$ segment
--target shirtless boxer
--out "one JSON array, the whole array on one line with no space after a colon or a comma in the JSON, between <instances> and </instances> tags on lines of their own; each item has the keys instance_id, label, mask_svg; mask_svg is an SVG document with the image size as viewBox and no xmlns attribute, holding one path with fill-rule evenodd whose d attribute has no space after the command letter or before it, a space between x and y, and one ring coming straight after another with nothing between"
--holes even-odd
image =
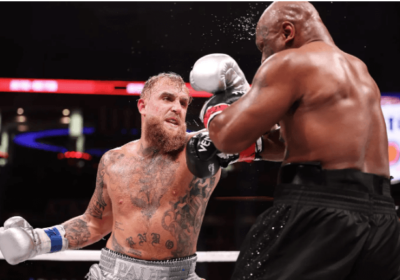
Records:
<instances>
[{"instance_id":1,"label":"shirtless boxer","mask_svg":"<svg viewBox=\"0 0 400 280\"><path fill-rule=\"evenodd\" d=\"M229 87L220 89L204 106L201 116L217 149L226 153L233 153L245 149L272 126L279 122L283 139L287 144L274 198L274 206L260 215L244 241L232 279L307 280L399 279L400 251L400 227L390 192L388 157L388 144L385 124L380 105L380 92L364 63L355 57L343 52L336 46L314 7L308 2L276 2L268 7L259 20L256 31L256 44L262 55L261 65L254 78L251 89L237 101L230 99ZM193 67L191 81L199 89L206 89L216 79L222 81L225 77L224 69L196 68L200 61L221 59L216 54L200 58ZM216 72L214 80L203 77Z\"/></svg>"},{"instance_id":2,"label":"shirtless boxer","mask_svg":"<svg viewBox=\"0 0 400 280\"><path fill-rule=\"evenodd\" d=\"M199 279L195 272L196 254L196 245L207 203L220 177L219 167L208 179L199 179L191 174L186 164L185 144L194 134L187 134L185 120L187 110L191 99L188 89L180 76L170 73L151 77L146 83L138 103L138 108L141 115L142 135L140 139L109 151L103 155L99 164L94 194L85 213L60 225L45 229L33 229L22 217L13 217L6 221L0 233L0 248L6 260L11 264L16 264L40 254L84 247L96 242L111 232L111 236L101 254L100 266L96 264L91 267L88 277L94 279Z\"/></svg>"}]
</instances>

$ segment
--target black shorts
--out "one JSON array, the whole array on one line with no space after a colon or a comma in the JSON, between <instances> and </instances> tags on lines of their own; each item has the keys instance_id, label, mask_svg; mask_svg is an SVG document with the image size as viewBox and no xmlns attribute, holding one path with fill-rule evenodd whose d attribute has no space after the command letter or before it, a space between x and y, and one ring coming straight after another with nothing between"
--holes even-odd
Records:
<instances>
[{"instance_id":1,"label":"black shorts","mask_svg":"<svg viewBox=\"0 0 400 280\"><path fill-rule=\"evenodd\" d=\"M299 164L282 167L280 174L280 183L276 188L273 206L259 216L246 237L233 274L232 279L302 280L340 280L369 279L386 280L399 279L400 255L400 224L390 192L390 183L389 179L351 169L335 170L322 170L319 165Z\"/></svg>"}]
</instances>

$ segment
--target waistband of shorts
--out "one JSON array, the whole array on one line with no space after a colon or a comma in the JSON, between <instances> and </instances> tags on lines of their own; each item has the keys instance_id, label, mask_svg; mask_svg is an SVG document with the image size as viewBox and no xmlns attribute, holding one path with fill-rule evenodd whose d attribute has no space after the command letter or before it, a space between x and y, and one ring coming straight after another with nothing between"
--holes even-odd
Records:
<instances>
[{"instance_id":1,"label":"waistband of shorts","mask_svg":"<svg viewBox=\"0 0 400 280\"><path fill-rule=\"evenodd\" d=\"M391 214L395 213L395 206L390 193L390 179L370 173L366 173L353 169L346 169L330 170L322 169L320 164L316 163L298 163L294 164L288 164L280 168L278 183L274 198L274 203L282 203L297 204L321 207L332 207L346 210L362 212L372 214L376 213L385 214Z\"/></svg>"},{"instance_id":2,"label":"waistband of shorts","mask_svg":"<svg viewBox=\"0 0 400 280\"><path fill-rule=\"evenodd\" d=\"M101 251L100 262L99 264L101 269L105 272L111 273L115 276L118 276L124 278L132 274L133 278L131 279L136 279L139 273L144 277L150 277L149 279L153 279L151 277L155 277L155 279L184 279L193 272L194 274L197 258L197 254L190 256L181 258L177 258L165 260L159 260L151 261L134 258L111 250L107 248L103 248ZM149 274L147 276L142 274Z\"/></svg>"}]
</instances>

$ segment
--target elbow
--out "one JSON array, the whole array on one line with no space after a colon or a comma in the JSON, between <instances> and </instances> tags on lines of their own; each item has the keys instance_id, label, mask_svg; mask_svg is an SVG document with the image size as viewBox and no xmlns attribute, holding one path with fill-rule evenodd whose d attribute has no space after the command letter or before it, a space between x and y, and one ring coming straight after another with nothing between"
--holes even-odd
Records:
<instances>
[{"instance_id":1,"label":"elbow","mask_svg":"<svg viewBox=\"0 0 400 280\"><path fill-rule=\"evenodd\" d=\"M105 214L101 220L100 220L96 218L86 216L89 214L85 213L84 215L86 220L88 221L87 225L90 230L93 240L96 240L96 242L101 239L112 231L112 216Z\"/></svg>"}]
</instances>

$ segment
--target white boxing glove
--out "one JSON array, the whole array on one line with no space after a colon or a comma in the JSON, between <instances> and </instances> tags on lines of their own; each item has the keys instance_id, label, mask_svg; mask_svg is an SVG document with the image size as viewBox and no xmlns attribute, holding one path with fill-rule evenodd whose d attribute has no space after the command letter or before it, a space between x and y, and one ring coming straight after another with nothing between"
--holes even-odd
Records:
<instances>
[{"instance_id":1,"label":"white boxing glove","mask_svg":"<svg viewBox=\"0 0 400 280\"><path fill-rule=\"evenodd\" d=\"M251 88L243 73L234 59L228 55L224 54L211 54L203 57L196 61L190 74L190 83L194 90L201 91L205 91L215 94L204 105L200 113L200 118L206 128L208 128L211 120L216 116L246 93Z\"/></svg>"},{"instance_id":2,"label":"white boxing glove","mask_svg":"<svg viewBox=\"0 0 400 280\"><path fill-rule=\"evenodd\" d=\"M65 231L63 225L58 225L50 228L40 229L33 229L31 225L24 219L21 217L17 216L8 219L4 224L4 227L0 228L0 250L8 263L14 265L32 258L37 255L47 253L51 253L64 250L68 248L68 241L65 237Z\"/></svg>"},{"instance_id":3,"label":"white boxing glove","mask_svg":"<svg viewBox=\"0 0 400 280\"><path fill-rule=\"evenodd\" d=\"M250 88L249 84L246 79L244 74L234 59L228 55L224 54L209 54L196 61L190 74L190 83L194 90L201 91L205 91L214 94L223 91L229 91L230 93L241 92L247 92Z\"/></svg>"}]
</instances>

